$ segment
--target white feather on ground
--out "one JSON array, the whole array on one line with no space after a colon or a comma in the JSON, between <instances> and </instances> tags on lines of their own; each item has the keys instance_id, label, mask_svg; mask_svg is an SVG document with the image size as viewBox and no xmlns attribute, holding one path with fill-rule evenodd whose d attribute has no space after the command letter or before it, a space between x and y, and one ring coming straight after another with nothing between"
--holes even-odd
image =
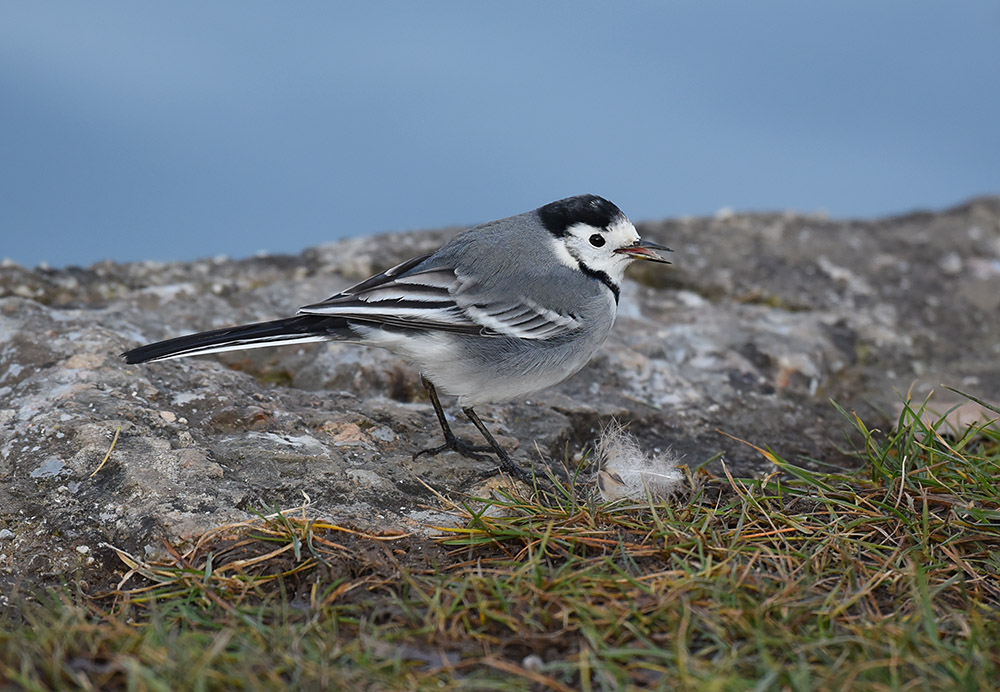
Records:
<instances>
[{"instance_id":1,"label":"white feather on ground","mask_svg":"<svg viewBox=\"0 0 1000 692\"><path fill-rule=\"evenodd\" d=\"M676 467L679 459L671 450L655 455L644 452L636 439L617 423L613 423L602 431L597 446L597 456L601 466L597 479L599 493L605 501L624 499L644 500L648 498L661 501L679 490L685 475Z\"/></svg>"}]
</instances>

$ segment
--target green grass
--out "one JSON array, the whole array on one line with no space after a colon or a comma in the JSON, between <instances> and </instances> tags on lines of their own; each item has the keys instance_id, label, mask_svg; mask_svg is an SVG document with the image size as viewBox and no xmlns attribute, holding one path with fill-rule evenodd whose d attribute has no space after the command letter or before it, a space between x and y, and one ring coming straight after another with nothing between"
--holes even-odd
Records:
<instances>
[{"instance_id":1,"label":"green grass","mask_svg":"<svg viewBox=\"0 0 1000 692\"><path fill-rule=\"evenodd\" d=\"M513 491L453 508L464 520L435 540L413 536L369 536L287 512L211 532L195 546L155 565L119 554L129 573L119 589L97 598L50 592L0 627L0 689L178 690L338 689L357 690L541 689L788 690L993 690L1000 679L1000 441L988 428L945 435L944 420L929 424L907 411L889 434L870 430L855 416L844 412L863 441L858 471L823 473L796 467L762 448L776 472L756 480L694 472L687 492L666 504L605 505L595 500L588 488L562 485L529 498Z\"/></svg>"}]
</instances>

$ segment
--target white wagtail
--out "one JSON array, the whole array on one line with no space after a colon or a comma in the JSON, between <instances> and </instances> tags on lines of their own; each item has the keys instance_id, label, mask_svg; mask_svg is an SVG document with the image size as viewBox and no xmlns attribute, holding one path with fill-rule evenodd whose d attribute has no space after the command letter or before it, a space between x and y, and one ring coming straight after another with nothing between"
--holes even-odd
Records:
<instances>
[{"instance_id":1,"label":"white wagtail","mask_svg":"<svg viewBox=\"0 0 1000 692\"><path fill-rule=\"evenodd\" d=\"M523 479L527 474L511 460L474 411L476 405L519 398L560 382L580 370L603 344L614 322L625 268L633 259L670 263L654 251L670 249L641 239L632 223L616 205L598 196L584 195L556 201L535 210L477 226L460 233L436 252L410 259L318 303L302 307L294 317L203 332L145 345L122 354L129 364L242 349L331 340L381 347L400 355L418 368L444 435L444 445L415 453L435 455L448 449L476 459L488 459L479 452L493 452L507 471ZM458 403L489 444L477 447L456 437L448 424L435 389L458 397Z\"/></svg>"}]
</instances>

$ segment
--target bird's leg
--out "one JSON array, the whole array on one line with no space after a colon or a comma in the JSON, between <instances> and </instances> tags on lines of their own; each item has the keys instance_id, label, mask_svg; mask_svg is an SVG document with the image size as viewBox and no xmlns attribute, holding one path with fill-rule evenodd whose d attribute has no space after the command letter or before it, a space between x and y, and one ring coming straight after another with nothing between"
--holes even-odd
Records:
<instances>
[{"instance_id":1,"label":"bird's leg","mask_svg":"<svg viewBox=\"0 0 1000 692\"><path fill-rule=\"evenodd\" d=\"M490 448L498 458L503 469L520 480L530 485L532 482L532 476L520 466L514 462L499 444L475 412L472 407L466 407L462 409L468 417L473 423L488 442Z\"/></svg>"},{"instance_id":2,"label":"bird's leg","mask_svg":"<svg viewBox=\"0 0 1000 692\"><path fill-rule=\"evenodd\" d=\"M493 452L498 447L487 445L474 445L461 439L454 435L447 421L434 386L426 377L421 376L422 382L427 391L444 436L445 441L443 445L418 451L413 456L414 460L423 455L433 456L446 451L454 451L466 457L488 462L489 458L480 452Z\"/></svg>"}]
</instances>

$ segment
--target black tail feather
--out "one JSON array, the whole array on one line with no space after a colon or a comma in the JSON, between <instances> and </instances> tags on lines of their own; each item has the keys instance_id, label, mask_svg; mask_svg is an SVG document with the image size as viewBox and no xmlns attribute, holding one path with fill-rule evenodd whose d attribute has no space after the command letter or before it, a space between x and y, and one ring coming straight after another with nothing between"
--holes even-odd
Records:
<instances>
[{"instance_id":1,"label":"black tail feather","mask_svg":"<svg viewBox=\"0 0 1000 692\"><path fill-rule=\"evenodd\" d=\"M349 323L343 318L304 315L288 318L213 330L174 338L145 345L121 354L127 363L133 364L184 356L194 355L227 349L251 348L265 346L277 346L287 342L343 338Z\"/></svg>"}]
</instances>

